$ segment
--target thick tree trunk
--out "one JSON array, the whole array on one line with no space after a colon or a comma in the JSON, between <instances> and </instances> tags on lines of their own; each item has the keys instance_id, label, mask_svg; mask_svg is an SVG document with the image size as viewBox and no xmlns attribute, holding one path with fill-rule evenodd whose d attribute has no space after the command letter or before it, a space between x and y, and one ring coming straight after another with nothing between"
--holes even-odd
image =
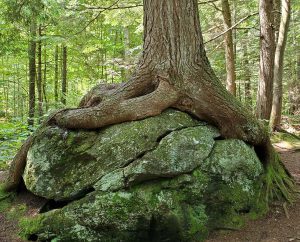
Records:
<instances>
[{"instance_id":1,"label":"thick tree trunk","mask_svg":"<svg viewBox=\"0 0 300 242\"><path fill-rule=\"evenodd\" d=\"M29 104L28 125L33 127L34 123L35 105L35 89L36 69L36 64L35 60L36 56L36 39L35 41L36 36L36 32L37 28L36 23L33 16L33 19L30 28L30 33L29 48L28 52L29 64Z\"/></svg>"},{"instance_id":2,"label":"thick tree trunk","mask_svg":"<svg viewBox=\"0 0 300 242\"><path fill-rule=\"evenodd\" d=\"M146 0L144 4L144 24L145 28L144 41L144 51L136 73L130 81L115 89L110 95L101 97L98 105L93 101L94 106L76 110L70 110L60 113L54 118L57 125L67 128L77 128L92 129L115 123L131 120L141 119L147 116L153 116L171 106L190 113L219 127L223 136L227 138L236 138L241 139L255 146L264 146L268 141L268 135L252 115L246 111L232 95L228 93L216 76L211 67L205 53L198 15L197 0L170 1ZM163 91L172 97L167 101L154 93Z\"/></svg>"},{"instance_id":3,"label":"thick tree trunk","mask_svg":"<svg viewBox=\"0 0 300 242\"><path fill-rule=\"evenodd\" d=\"M274 63L275 43L275 39L273 21L273 13L272 15L273 7L273 0L260 0L259 4L260 26L260 62L259 83L258 87L256 111L256 116L261 119L269 120L272 106L273 80Z\"/></svg>"},{"instance_id":4,"label":"thick tree trunk","mask_svg":"<svg viewBox=\"0 0 300 242\"><path fill-rule=\"evenodd\" d=\"M43 104L42 87L42 43L40 39L38 42L37 55L38 59L37 68L37 82L38 100L38 107L39 123L40 121L40 120L43 115ZM39 37L43 36L42 35L41 27L40 25L38 29Z\"/></svg>"},{"instance_id":5,"label":"thick tree trunk","mask_svg":"<svg viewBox=\"0 0 300 242\"><path fill-rule=\"evenodd\" d=\"M282 100L282 94L283 96L282 89L283 67L284 55L287 38L288 28L289 28L290 12L290 0L282 0L281 16L282 14L280 25L275 55L274 70L274 87L273 100L271 116L270 121L270 125L273 130L279 128L281 120Z\"/></svg>"},{"instance_id":6,"label":"thick tree trunk","mask_svg":"<svg viewBox=\"0 0 300 242\"><path fill-rule=\"evenodd\" d=\"M62 48L62 90L62 95L61 100L62 104L66 105L67 88L67 48L68 47L64 46Z\"/></svg>"},{"instance_id":7,"label":"thick tree trunk","mask_svg":"<svg viewBox=\"0 0 300 242\"><path fill-rule=\"evenodd\" d=\"M197 0L144 0L144 50L136 71L128 82L117 85L99 86L95 88L84 97L80 104L80 108L62 110L50 117L46 124L59 126L68 129L94 129L113 124L127 121L138 120L151 116L157 115L167 108L172 107L189 113L218 127L223 137L240 139L254 146L257 153L264 165L272 164L276 157L267 132L252 114L248 112L234 96L228 92L216 76L210 65L205 52L200 26ZM26 160L26 148L20 150L13 163L20 168ZM18 182L10 181L10 189L15 187ZM15 177L13 168L10 177Z\"/></svg>"},{"instance_id":8,"label":"thick tree trunk","mask_svg":"<svg viewBox=\"0 0 300 242\"><path fill-rule=\"evenodd\" d=\"M226 81L226 89L235 96L236 96L236 83L235 62L235 58L233 42L233 37L232 30L228 30L224 35L225 54L226 62L226 70L227 74ZM228 0L222 0L222 10L224 29L226 30L231 28L232 26L231 13L229 4Z\"/></svg>"}]
</instances>

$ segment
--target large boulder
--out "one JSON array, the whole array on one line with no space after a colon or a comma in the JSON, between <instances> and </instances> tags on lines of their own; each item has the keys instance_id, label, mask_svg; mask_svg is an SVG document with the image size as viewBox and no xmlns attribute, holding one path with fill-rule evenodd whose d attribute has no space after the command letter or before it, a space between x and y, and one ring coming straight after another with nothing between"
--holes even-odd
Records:
<instances>
[{"instance_id":1,"label":"large boulder","mask_svg":"<svg viewBox=\"0 0 300 242\"><path fill-rule=\"evenodd\" d=\"M253 149L240 140L222 140L217 129L205 123L197 121L185 113L173 110L168 110L158 116L138 121L119 124L95 131L69 131L54 127L47 127L40 131L28 153L27 163L23 177L27 188L35 194L55 201L58 208L39 215L35 220L33 227L27 229L27 234L37 234L40 240L71 241L201 241L210 230L218 228L235 228L241 226L245 218L259 215L265 211L265 205L260 196L261 182L263 175L263 169Z\"/></svg>"}]
</instances>

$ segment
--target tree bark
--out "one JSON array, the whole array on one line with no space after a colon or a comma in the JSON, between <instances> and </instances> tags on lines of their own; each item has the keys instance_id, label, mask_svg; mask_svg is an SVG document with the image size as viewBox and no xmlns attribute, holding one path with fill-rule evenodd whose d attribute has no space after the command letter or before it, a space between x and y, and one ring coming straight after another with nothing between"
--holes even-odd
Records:
<instances>
[{"instance_id":1,"label":"tree bark","mask_svg":"<svg viewBox=\"0 0 300 242\"><path fill-rule=\"evenodd\" d=\"M44 73L43 84L43 96L44 102L46 105L46 111L50 110L49 109L49 105L47 95L47 90L46 92L47 88L47 57L46 44L44 47L44 71L43 75Z\"/></svg>"},{"instance_id":2,"label":"tree bark","mask_svg":"<svg viewBox=\"0 0 300 242\"><path fill-rule=\"evenodd\" d=\"M260 0L259 4L260 26L260 64L259 81L257 97L256 116L260 119L264 119L269 120L272 106L273 89L274 63L275 43L275 39L273 21L273 13L272 15L273 7L273 0Z\"/></svg>"},{"instance_id":3,"label":"tree bark","mask_svg":"<svg viewBox=\"0 0 300 242\"><path fill-rule=\"evenodd\" d=\"M249 63L248 43L247 41L244 45L243 43L243 60L244 78L244 85L245 95L244 97L246 106L251 110L252 110L252 102L251 83L251 73ZM248 37L249 35L249 31L245 29L245 33Z\"/></svg>"},{"instance_id":4,"label":"tree bark","mask_svg":"<svg viewBox=\"0 0 300 242\"><path fill-rule=\"evenodd\" d=\"M57 106L58 100L58 65L59 67L58 62L58 55L59 49L58 45L56 45L55 50L55 61L54 78L54 92L55 102Z\"/></svg>"},{"instance_id":5,"label":"tree bark","mask_svg":"<svg viewBox=\"0 0 300 242\"><path fill-rule=\"evenodd\" d=\"M235 96L236 96L236 83L235 62L235 57L233 41L233 35L232 30L228 30L224 35L225 54L226 62L226 89ZM231 13L229 4L228 0L222 0L222 9L223 21L224 29L226 30L231 28L232 26Z\"/></svg>"},{"instance_id":6,"label":"tree bark","mask_svg":"<svg viewBox=\"0 0 300 242\"><path fill-rule=\"evenodd\" d=\"M62 104L66 105L67 88L67 48L68 47L64 46L62 48L62 95L61 100Z\"/></svg>"},{"instance_id":7,"label":"tree bark","mask_svg":"<svg viewBox=\"0 0 300 242\"><path fill-rule=\"evenodd\" d=\"M40 39L37 44L38 44L37 53L38 58L37 69L37 82L38 100L38 108L39 124L41 119L41 118L43 115L43 104L42 87L42 43ZM40 38L42 35L41 25L40 27L39 25L38 32Z\"/></svg>"},{"instance_id":8,"label":"tree bark","mask_svg":"<svg viewBox=\"0 0 300 242\"><path fill-rule=\"evenodd\" d=\"M274 69L274 87L273 100L271 116L270 121L270 127L274 130L280 127L281 118L282 102L282 95L283 95L282 91L283 67L284 55L286 44L290 18L290 0L282 0L281 15L281 20L279 29L278 40L276 48L275 56Z\"/></svg>"},{"instance_id":9,"label":"tree bark","mask_svg":"<svg viewBox=\"0 0 300 242\"><path fill-rule=\"evenodd\" d=\"M280 24L281 20L281 13L282 1L284 0L273 0L273 14L274 20L275 42L277 45L278 40Z\"/></svg>"},{"instance_id":10,"label":"tree bark","mask_svg":"<svg viewBox=\"0 0 300 242\"><path fill-rule=\"evenodd\" d=\"M30 33L29 48L28 52L29 64L29 104L28 125L33 127L34 123L35 105L35 89L36 69L36 64L35 60L36 56L36 39L35 41L37 28L36 23L34 17L33 18L30 28Z\"/></svg>"}]
</instances>

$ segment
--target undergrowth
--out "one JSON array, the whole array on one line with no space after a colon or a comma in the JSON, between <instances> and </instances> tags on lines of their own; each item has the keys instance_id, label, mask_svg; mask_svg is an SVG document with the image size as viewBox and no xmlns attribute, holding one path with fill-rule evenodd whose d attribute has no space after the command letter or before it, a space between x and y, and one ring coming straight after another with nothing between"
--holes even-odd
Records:
<instances>
[{"instance_id":1,"label":"undergrowth","mask_svg":"<svg viewBox=\"0 0 300 242\"><path fill-rule=\"evenodd\" d=\"M30 135L31 131L29 130L27 125L19 120L15 119L17 120L6 121L2 120L0 122L0 170L4 170L8 169L9 160L10 161L11 161L24 140Z\"/></svg>"}]
</instances>

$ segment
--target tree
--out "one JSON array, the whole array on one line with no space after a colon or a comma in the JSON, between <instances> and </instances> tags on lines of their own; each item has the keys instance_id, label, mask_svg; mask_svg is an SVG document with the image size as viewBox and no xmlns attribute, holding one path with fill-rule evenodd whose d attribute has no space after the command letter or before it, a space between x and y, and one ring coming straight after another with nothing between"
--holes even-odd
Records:
<instances>
[{"instance_id":1,"label":"tree","mask_svg":"<svg viewBox=\"0 0 300 242\"><path fill-rule=\"evenodd\" d=\"M225 30L229 30L224 34L225 56L226 60L226 70L227 74L226 81L226 86L227 90L235 96L236 96L236 82L235 65L234 50L232 29L229 29L232 27L231 14L230 8L228 0L222 0L222 8L223 22Z\"/></svg>"},{"instance_id":2,"label":"tree","mask_svg":"<svg viewBox=\"0 0 300 242\"><path fill-rule=\"evenodd\" d=\"M270 125L273 130L278 129L280 125L281 120L282 104L282 88L283 68L283 64L285 48L286 44L290 18L290 0L282 0L281 14L282 14L279 30L277 43L276 47L274 67L274 87L273 100L271 116L270 121Z\"/></svg>"},{"instance_id":3,"label":"tree","mask_svg":"<svg viewBox=\"0 0 300 242\"><path fill-rule=\"evenodd\" d=\"M35 41L36 36L37 26L35 16L33 16L32 21L30 28L30 36L28 52L29 64L29 106L28 125L32 125L34 124L35 104L35 89L36 69L36 60L35 62L36 54L36 39Z\"/></svg>"},{"instance_id":4,"label":"tree","mask_svg":"<svg viewBox=\"0 0 300 242\"><path fill-rule=\"evenodd\" d=\"M61 100L62 104L66 105L67 86L67 46L64 45L62 48L62 72L61 70L62 76L62 93Z\"/></svg>"},{"instance_id":5,"label":"tree","mask_svg":"<svg viewBox=\"0 0 300 242\"><path fill-rule=\"evenodd\" d=\"M69 129L94 129L117 123L141 119L159 114L164 110L171 107L187 112L200 119L208 121L218 127L223 137L240 139L254 146L257 153L263 164L267 167L279 163L272 147L267 131L256 119L251 113L247 111L233 95L228 92L214 73L206 56L200 26L197 0L163 0L144 0L144 48L142 56L135 73L128 82L117 85L99 85L84 97L79 108L61 110L50 116L44 125L56 125ZM33 134L24 144L16 156L11 166L9 179L7 185L8 190L17 186L26 161L26 154L35 136ZM271 172L271 179L277 179L276 173ZM285 184L280 188L285 190Z\"/></svg>"},{"instance_id":6,"label":"tree","mask_svg":"<svg viewBox=\"0 0 300 242\"><path fill-rule=\"evenodd\" d=\"M275 51L275 36L273 22L273 0L260 0L259 4L260 26L260 62L259 81L257 97L256 114L257 118L269 120L272 106L273 88L274 55Z\"/></svg>"},{"instance_id":7,"label":"tree","mask_svg":"<svg viewBox=\"0 0 300 242\"><path fill-rule=\"evenodd\" d=\"M40 39L37 43L38 48L37 49L37 55L38 59L37 68L37 82L38 100L38 108L39 122L43 114L43 104L42 85L42 42ZM41 25L39 25L38 30L39 38L41 38L42 34L42 29Z\"/></svg>"},{"instance_id":8,"label":"tree","mask_svg":"<svg viewBox=\"0 0 300 242\"><path fill-rule=\"evenodd\" d=\"M54 56L55 60L54 77L54 92L55 102L57 106L58 100L58 56L59 48L57 44L55 47L55 52Z\"/></svg>"}]
</instances>

